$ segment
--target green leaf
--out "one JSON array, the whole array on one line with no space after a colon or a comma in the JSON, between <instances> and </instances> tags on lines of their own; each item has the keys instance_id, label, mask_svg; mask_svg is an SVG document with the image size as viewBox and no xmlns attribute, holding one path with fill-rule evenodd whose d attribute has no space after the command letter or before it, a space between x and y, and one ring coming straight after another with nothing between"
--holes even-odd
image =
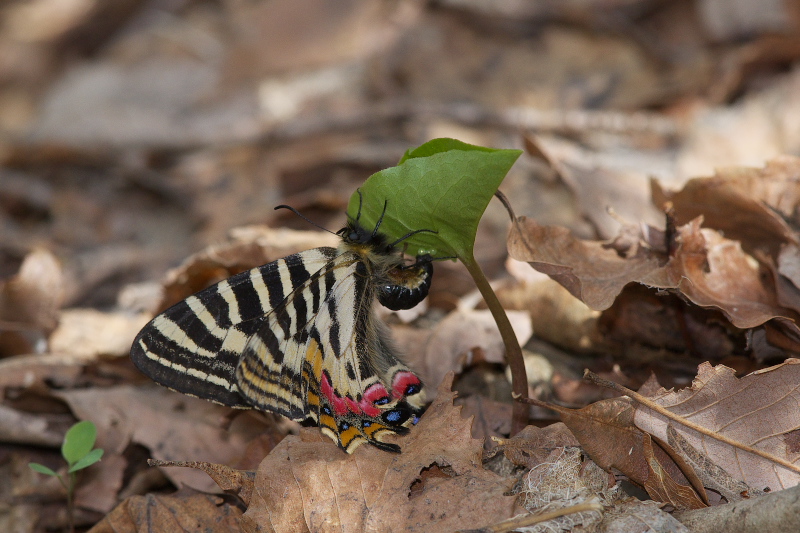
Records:
<instances>
[{"instance_id":1,"label":"green leaf","mask_svg":"<svg viewBox=\"0 0 800 533\"><path fill-rule=\"evenodd\" d=\"M88 454L94 446L96 438L96 426L90 421L81 421L72 426L66 433L62 447L62 455L67 462L71 466Z\"/></svg>"},{"instance_id":2,"label":"green leaf","mask_svg":"<svg viewBox=\"0 0 800 533\"><path fill-rule=\"evenodd\" d=\"M36 472L47 475L55 477L59 477L59 474L47 467L38 463L32 462L28 464L29 468L30 468Z\"/></svg>"},{"instance_id":3,"label":"green leaf","mask_svg":"<svg viewBox=\"0 0 800 533\"><path fill-rule=\"evenodd\" d=\"M361 202L357 191L350 199L347 212L349 217L368 229L374 228L387 206L379 231L392 242L418 230L432 230L415 234L402 242L410 256L428 254L434 257L458 257L462 260L472 258L474 241L479 221L489 202L510 168L522 152L518 150L501 150L470 145L454 139L436 139L406 153L398 166L383 170L371 176L360 189Z\"/></svg>"},{"instance_id":4,"label":"green leaf","mask_svg":"<svg viewBox=\"0 0 800 533\"><path fill-rule=\"evenodd\" d=\"M85 468L99 461L103 455L104 451L103 449L94 449L80 459L73 465L69 468L68 473L72 473Z\"/></svg>"}]
</instances>

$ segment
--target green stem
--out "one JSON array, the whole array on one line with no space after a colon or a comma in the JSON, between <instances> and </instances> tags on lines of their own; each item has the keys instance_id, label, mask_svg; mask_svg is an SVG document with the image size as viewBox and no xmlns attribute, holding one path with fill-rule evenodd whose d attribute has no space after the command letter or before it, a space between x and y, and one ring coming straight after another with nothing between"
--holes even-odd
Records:
<instances>
[{"instance_id":1,"label":"green stem","mask_svg":"<svg viewBox=\"0 0 800 533\"><path fill-rule=\"evenodd\" d=\"M512 389L518 399L528 398L528 382L521 348L506 313L480 267L473 256L466 258L459 258L466 267L476 284L496 322L506 349L506 358L512 377ZM529 405L520 401L515 401L513 405L511 431L512 436L526 427L529 417Z\"/></svg>"},{"instance_id":2,"label":"green stem","mask_svg":"<svg viewBox=\"0 0 800 533\"><path fill-rule=\"evenodd\" d=\"M75 529L74 514L74 503L73 499L76 482L76 472L68 473L69 477L69 486L67 489L68 519L69 525L69 529L70 533L74 533Z\"/></svg>"}]
</instances>

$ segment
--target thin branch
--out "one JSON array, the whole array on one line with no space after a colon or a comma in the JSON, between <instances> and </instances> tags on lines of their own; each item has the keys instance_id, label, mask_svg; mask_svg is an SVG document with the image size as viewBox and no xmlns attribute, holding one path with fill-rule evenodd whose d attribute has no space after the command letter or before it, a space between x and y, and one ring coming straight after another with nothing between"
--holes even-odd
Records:
<instances>
[{"instance_id":1,"label":"thin branch","mask_svg":"<svg viewBox=\"0 0 800 533\"><path fill-rule=\"evenodd\" d=\"M463 531L460 533L507 533L523 527L529 527L536 524L563 516L582 512L603 511L603 506L598 503L583 503L572 506L552 511L545 513L521 515L501 522L494 525L474 530L469 530Z\"/></svg>"}]
</instances>

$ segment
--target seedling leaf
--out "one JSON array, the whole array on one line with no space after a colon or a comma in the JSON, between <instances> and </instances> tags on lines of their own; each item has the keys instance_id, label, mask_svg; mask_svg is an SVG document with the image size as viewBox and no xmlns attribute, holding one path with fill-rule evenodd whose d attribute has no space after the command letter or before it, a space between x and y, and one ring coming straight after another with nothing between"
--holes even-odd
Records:
<instances>
[{"instance_id":1,"label":"seedling leaf","mask_svg":"<svg viewBox=\"0 0 800 533\"><path fill-rule=\"evenodd\" d=\"M100 460L103 454L103 449L93 449L86 455L80 459L73 465L69 468L68 473L72 473L85 468L92 465Z\"/></svg>"},{"instance_id":2,"label":"seedling leaf","mask_svg":"<svg viewBox=\"0 0 800 533\"><path fill-rule=\"evenodd\" d=\"M472 258L474 241L479 221L491 198L513 164L522 152L518 150L494 149L470 145L454 139L436 139L407 152L398 165L373 174L358 191L350 199L347 214L368 229L374 228L387 206L379 231L388 236L391 242L418 230L431 230L415 234L402 242L410 256L428 254L434 257L447 257Z\"/></svg>"},{"instance_id":3,"label":"seedling leaf","mask_svg":"<svg viewBox=\"0 0 800 533\"><path fill-rule=\"evenodd\" d=\"M59 474L47 467L41 464L33 462L30 462L28 466L36 472L47 475L55 477L59 477Z\"/></svg>"},{"instance_id":4,"label":"seedling leaf","mask_svg":"<svg viewBox=\"0 0 800 533\"><path fill-rule=\"evenodd\" d=\"M78 461L91 452L96 440L96 426L90 421L81 421L72 426L66 433L62 447L62 455L71 467Z\"/></svg>"}]
</instances>

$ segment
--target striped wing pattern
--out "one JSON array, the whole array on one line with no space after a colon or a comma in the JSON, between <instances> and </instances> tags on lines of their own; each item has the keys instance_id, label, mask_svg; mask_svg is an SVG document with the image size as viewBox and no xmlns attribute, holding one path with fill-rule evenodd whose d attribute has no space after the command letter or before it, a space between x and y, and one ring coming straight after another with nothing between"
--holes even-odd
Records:
<instances>
[{"instance_id":1,"label":"striped wing pattern","mask_svg":"<svg viewBox=\"0 0 800 533\"><path fill-rule=\"evenodd\" d=\"M312 420L348 453L365 441L391 451L399 451L396 445L380 442L385 434L406 432L406 426L414 422L422 406L421 384L416 376L395 357L373 311L375 290L363 257L347 249L319 248L298 253L234 276L185 299L152 320L134 340L131 357L138 368L154 380L173 389L229 406L273 411L295 420Z\"/></svg>"}]
</instances>

